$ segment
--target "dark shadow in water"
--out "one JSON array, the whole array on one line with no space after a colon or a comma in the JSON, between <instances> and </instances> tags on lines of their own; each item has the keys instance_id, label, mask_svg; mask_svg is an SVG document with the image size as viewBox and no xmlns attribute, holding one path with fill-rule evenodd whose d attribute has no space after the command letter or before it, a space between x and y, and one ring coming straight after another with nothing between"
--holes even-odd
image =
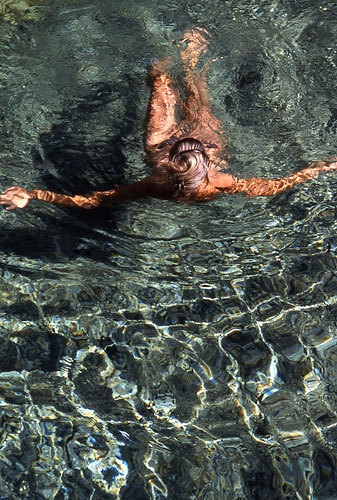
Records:
<instances>
[{"instance_id":1,"label":"dark shadow in water","mask_svg":"<svg viewBox=\"0 0 337 500\"><path fill-rule=\"evenodd\" d=\"M45 169L40 177L47 189L72 194L81 194L96 190L103 190L110 189L114 184L124 182L125 159L123 151L123 138L133 133L137 120L134 91L137 86L130 75L123 75L123 84L107 83L103 82L92 85L88 93L77 102L69 104L60 115L60 121L51 128L50 132L41 134L40 140L47 166L37 151L33 151L36 167ZM112 116L107 106L114 101L121 101L124 115ZM106 130L101 126L106 123ZM94 128L98 126L98 133ZM48 164L52 167L48 170Z\"/></svg>"},{"instance_id":2,"label":"dark shadow in water","mask_svg":"<svg viewBox=\"0 0 337 500\"><path fill-rule=\"evenodd\" d=\"M59 262L62 255L70 259L85 255L97 261L104 261L106 258L106 253L97 246L90 248L80 248L81 239L90 240L97 239L97 233L90 229L90 221L97 227L100 221L109 221L109 230L113 229L114 225L111 219L111 214L106 210L96 210L88 216L74 213L73 218L73 224L71 218L61 217L56 226L55 218L48 215L41 214L40 219L49 221L52 231L46 230L42 226L41 230L30 227L23 229L6 228L6 231L1 236L0 251L5 253L10 252L30 259L34 259L45 262ZM82 219L86 217L86 227L81 228L75 218ZM30 277L35 270L27 270ZM45 269L41 272L44 277L47 273ZM8 268L8 265L2 263L2 268ZM103 239L100 235L99 240ZM40 270L36 271L40 274Z\"/></svg>"},{"instance_id":3,"label":"dark shadow in water","mask_svg":"<svg viewBox=\"0 0 337 500\"><path fill-rule=\"evenodd\" d=\"M107 83L101 83L93 85L87 94L78 102L69 105L60 115L60 121L51 128L50 132L41 134L40 140L44 155L48 163L52 166L55 173L51 173L47 165L41 177L48 190L61 190L77 194L111 187L114 183L123 181L125 162L122 139L133 130L133 125L136 121L136 110L131 96L134 87L130 78L125 80L122 87ZM122 98L128 120L112 119L105 137L95 137L95 124L103 121L101 115L105 115L105 110L109 103ZM35 149L33 155L37 167L44 166L44 161Z\"/></svg>"},{"instance_id":4,"label":"dark shadow in water","mask_svg":"<svg viewBox=\"0 0 337 500\"><path fill-rule=\"evenodd\" d=\"M80 101L70 105L61 112L59 123L52 126L50 132L41 134L40 138L44 159L36 148L31 152L36 169L41 171L41 184L35 187L67 194L81 194L93 191L111 189L115 183L123 183L125 163L123 151L123 139L126 135L131 134L136 123L136 111L132 94L135 86L131 78L125 78L123 86L117 89L112 84L102 83L92 86L88 93ZM40 259L43 255L50 261L59 259L55 252L55 245L61 247L61 253L70 258L78 256L77 247L81 238L96 239L98 234L90 228L97 228L111 232L115 227L115 218L122 215L116 204L116 210L102 208L90 210L63 208L64 216L60 211L55 218L41 206L39 218L43 225L41 230L30 227L20 229L7 227L1 237L0 250L13 252L29 258ZM104 138L96 138L90 129L101 121L107 106L113 99L122 99L128 120L111 122ZM97 250L90 257L100 260L105 258L105 253Z\"/></svg>"}]
</instances>

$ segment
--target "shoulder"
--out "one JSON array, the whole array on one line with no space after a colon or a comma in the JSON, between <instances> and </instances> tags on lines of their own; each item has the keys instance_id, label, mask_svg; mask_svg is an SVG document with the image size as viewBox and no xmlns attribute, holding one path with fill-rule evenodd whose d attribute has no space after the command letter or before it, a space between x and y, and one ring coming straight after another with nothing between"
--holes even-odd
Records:
<instances>
[{"instance_id":1,"label":"shoulder","mask_svg":"<svg viewBox=\"0 0 337 500\"><path fill-rule=\"evenodd\" d=\"M236 178L233 176L229 174L225 174L225 173L214 170L212 170L209 174L209 184L215 189L217 189L221 191L224 190L230 190L233 186L235 182Z\"/></svg>"}]
</instances>

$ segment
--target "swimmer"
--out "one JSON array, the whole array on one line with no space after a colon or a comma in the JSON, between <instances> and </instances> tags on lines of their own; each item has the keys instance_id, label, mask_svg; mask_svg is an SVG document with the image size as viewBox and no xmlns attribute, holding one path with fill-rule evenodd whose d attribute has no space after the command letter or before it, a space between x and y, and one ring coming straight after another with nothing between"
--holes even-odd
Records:
<instances>
[{"instance_id":1,"label":"swimmer","mask_svg":"<svg viewBox=\"0 0 337 500\"><path fill-rule=\"evenodd\" d=\"M7 210L26 207L32 198L59 205L89 209L97 207L109 207L116 202L134 200L147 196L163 199L181 201L210 201L222 193L242 193L250 197L261 196L272 196L315 177L322 172L337 169L337 159L316 162L302 170L280 179L252 178L238 178L222 171L227 165L225 151L227 144L220 121L212 113L206 88L206 73L207 65L197 73L195 69L200 56L207 49L209 36L206 30L197 28L186 32L180 47L180 54L184 71L184 100L180 95L166 69L169 62L165 60L154 63L149 72L149 79L151 90L144 141L147 161L152 167L152 174L142 180L126 185L118 185L109 191L95 192L85 195L70 196L49 191L36 189L30 191L18 186L11 187L0 193L0 204L5 206ZM180 106L181 120L177 123L176 112Z\"/></svg>"}]
</instances>

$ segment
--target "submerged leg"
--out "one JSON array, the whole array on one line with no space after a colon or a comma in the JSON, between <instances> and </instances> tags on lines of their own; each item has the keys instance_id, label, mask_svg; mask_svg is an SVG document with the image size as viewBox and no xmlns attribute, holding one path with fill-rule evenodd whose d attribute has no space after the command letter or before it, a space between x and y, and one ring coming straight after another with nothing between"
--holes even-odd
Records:
<instances>
[{"instance_id":1,"label":"submerged leg","mask_svg":"<svg viewBox=\"0 0 337 500\"><path fill-rule=\"evenodd\" d=\"M187 42L186 48L181 49L180 53L185 73L185 90L186 98L183 109L183 119L186 129L190 128L191 134L195 129L206 141L219 143L219 134L223 134L223 128L220 120L213 115L210 106L207 88L207 71L211 61L205 64L203 68L197 73L195 69L200 57L207 48L209 43L209 34L206 30L199 28L186 32L183 42ZM223 139L221 145L225 145Z\"/></svg>"},{"instance_id":2,"label":"submerged leg","mask_svg":"<svg viewBox=\"0 0 337 500\"><path fill-rule=\"evenodd\" d=\"M175 116L176 105L180 97L177 91L174 87L171 77L165 71L168 61L160 61L153 65L150 71L149 76L151 83L151 95L147 115L147 119L145 137L145 148L148 153L155 146L170 138L173 133L177 128L177 124Z\"/></svg>"},{"instance_id":3,"label":"submerged leg","mask_svg":"<svg viewBox=\"0 0 337 500\"><path fill-rule=\"evenodd\" d=\"M186 100L185 104L186 112L187 113L196 106L208 106L208 101L206 81L206 76L204 71L202 71L198 74L196 74L195 69L200 57L204 51L206 51L209 43L208 32L203 29L197 28L185 33L182 43L187 43L186 48L180 50L180 55L182 60L185 73L185 84Z\"/></svg>"}]
</instances>

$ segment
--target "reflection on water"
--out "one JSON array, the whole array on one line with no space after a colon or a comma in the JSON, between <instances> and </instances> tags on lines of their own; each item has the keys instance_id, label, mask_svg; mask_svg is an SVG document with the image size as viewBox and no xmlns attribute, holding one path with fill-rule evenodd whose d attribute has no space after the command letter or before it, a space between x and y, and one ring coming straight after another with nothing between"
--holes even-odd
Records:
<instances>
[{"instance_id":1,"label":"reflection on water","mask_svg":"<svg viewBox=\"0 0 337 500\"><path fill-rule=\"evenodd\" d=\"M1 420L0 485L1 498L110 499L327 499L336 497L336 434L337 424L336 369L337 351L336 330L337 306L335 194L337 179L328 174L270 200L229 196L205 205L180 205L149 199L89 214L33 203L25 212L1 212L1 251L0 402ZM213 1L199 4L186 1L168 3L87 1L0 1L1 188L14 184L76 192L103 188L115 182L140 178L145 172L141 137L147 102L146 69L151 59L165 53L177 58L176 42L188 26L201 25L212 33L209 85L215 110L228 130L232 171L239 175L283 176L310 160L336 154L336 13L333 2Z\"/></svg>"}]
</instances>

